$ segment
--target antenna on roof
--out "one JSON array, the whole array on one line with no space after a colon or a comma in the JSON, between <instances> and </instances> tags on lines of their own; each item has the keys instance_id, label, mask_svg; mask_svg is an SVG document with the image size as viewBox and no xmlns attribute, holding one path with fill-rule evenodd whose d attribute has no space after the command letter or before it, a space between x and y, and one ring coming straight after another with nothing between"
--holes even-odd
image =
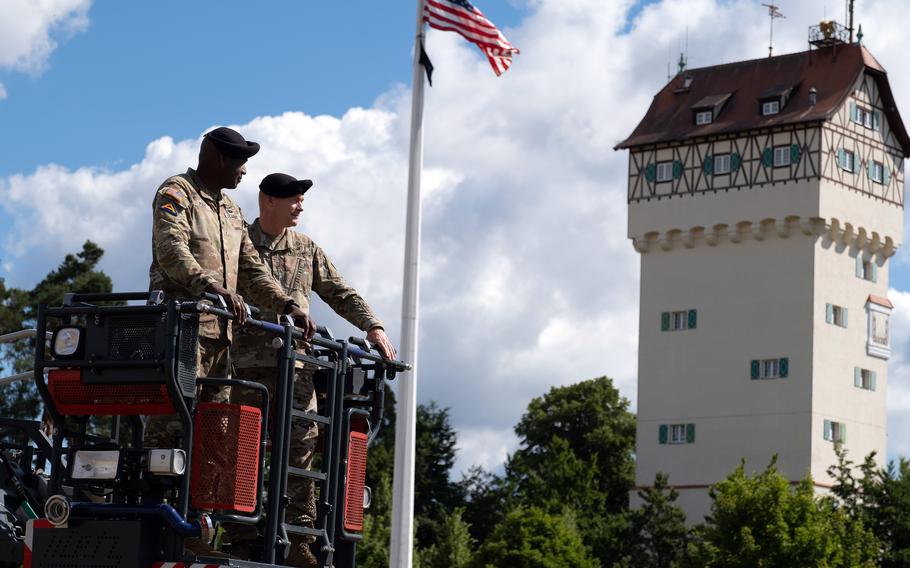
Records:
<instances>
[{"instance_id":1,"label":"antenna on roof","mask_svg":"<svg viewBox=\"0 0 910 568\"><path fill-rule=\"evenodd\" d=\"M854 0L848 0L848 19L847 21L849 34L849 43L852 44L854 35Z\"/></svg>"},{"instance_id":2,"label":"antenna on roof","mask_svg":"<svg viewBox=\"0 0 910 568\"><path fill-rule=\"evenodd\" d=\"M762 6L767 7L770 20L770 28L769 51L769 58L772 57L773 49L773 23L775 19L780 18L785 18L785 16L779 11L779 7L775 5L771 4L763 3Z\"/></svg>"}]
</instances>

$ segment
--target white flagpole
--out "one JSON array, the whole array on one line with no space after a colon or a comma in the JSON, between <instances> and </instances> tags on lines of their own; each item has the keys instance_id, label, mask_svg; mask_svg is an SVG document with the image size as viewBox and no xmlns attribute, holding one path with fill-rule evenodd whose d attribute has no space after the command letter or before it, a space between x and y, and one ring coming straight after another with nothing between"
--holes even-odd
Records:
<instances>
[{"instance_id":1,"label":"white flagpole","mask_svg":"<svg viewBox=\"0 0 910 568\"><path fill-rule=\"evenodd\" d=\"M412 365L412 370L399 375L399 381L395 437L390 568L411 568L413 556L413 532L415 445L416 435L416 388L418 365L418 312L421 215L420 182L421 178L423 141L422 130L424 87L424 70L420 62L421 46L424 37L423 0L417 0L417 17L412 82L412 97L407 210L402 309L401 358Z\"/></svg>"}]
</instances>

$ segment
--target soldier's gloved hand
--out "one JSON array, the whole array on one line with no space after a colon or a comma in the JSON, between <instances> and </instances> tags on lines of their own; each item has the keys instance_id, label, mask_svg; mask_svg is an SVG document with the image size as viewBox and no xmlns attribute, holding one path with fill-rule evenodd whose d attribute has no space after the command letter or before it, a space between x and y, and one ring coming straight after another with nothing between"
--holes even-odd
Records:
<instances>
[{"instance_id":1,"label":"soldier's gloved hand","mask_svg":"<svg viewBox=\"0 0 910 568\"><path fill-rule=\"evenodd\" d=\"M294 318L297 327L305 330L305 335L306 341L310 341L315 334L316 330L316 324L309 314L298 306L294 305L287 315L289 315Z\"/></svg>"},{"instance_id":2,"label":"soldier's gloved hand","mask_svg":"<svg viewBox=\"0 0 910 568\"><path fill-rule=\"evenodd\" d=\"M218 284L213 283L206 287L205 291L221 296L224 300L228 308L234 315L234 320L241 325L245 324L247 317L247 307L242 297L238 293L230 291Z\"/></svg>"},{"instance_id":3,"label":"soldier's gloved hand","mask_svg":"<svg viewBox=\"0 0 910 568\"><path fill-rule=\"evenodd\" d=\"M378 347L381 353L388 359L396 359L396 350L382 327L374 327L367 332L367 340Z\"/></svg>"}]
</instances>

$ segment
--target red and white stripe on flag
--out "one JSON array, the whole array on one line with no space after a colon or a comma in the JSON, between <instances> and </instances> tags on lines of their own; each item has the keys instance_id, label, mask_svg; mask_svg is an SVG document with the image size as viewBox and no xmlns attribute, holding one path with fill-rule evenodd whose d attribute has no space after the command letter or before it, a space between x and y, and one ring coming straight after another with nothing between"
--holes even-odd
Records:
<instances>
[{"instance_id":1,"label":"red and white stripe on flag","mask_svg":"<svg viewBox=\"0 0 910 568\"><path fill-rule=\"evenodd\" d=\"M511 66L512 56L519 53L519 49L512 46L497 27L491 22L474 6L467 0L424 0L424 20L433 28L445 31L453 31L478 46L487 57L498 77Z\"/></svg>"}]
</instances>

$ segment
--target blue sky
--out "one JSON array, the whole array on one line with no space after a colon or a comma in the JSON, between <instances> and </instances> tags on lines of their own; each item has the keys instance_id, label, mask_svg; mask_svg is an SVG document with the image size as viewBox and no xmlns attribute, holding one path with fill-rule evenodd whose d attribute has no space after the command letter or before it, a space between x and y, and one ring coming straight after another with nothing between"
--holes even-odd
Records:
<instances>
[{"instance_id":1,"label":"blue sky","mask_svg":"<svg viewBox=\"0 0 910 568\"><path fill-rule=\"evenodd\" d=\"M29 287L89 237L107 250L102 265L120 290L145 288L150 254L148 210L153 190L166 177L194 165L200 135L213 125L231 124L264 146L235 195L250 221L255 215L255 187L262 176L276 170L314 179L301 228L322 245L348 279L367 297L398 341L414 3L212 0L141 2L74 0L0 0L0 167L0 276L13 286ZM690 66L701 66L763 56L767 48L767 16L760 4L749 0L476 0L478 5L521 51L509 72L497 78L476 48L453 34L429 30L428 51L437 69L426 103L420 399L449 407L459 435L460 470L475 463L496 469L517 443L511 430L530 400L552 387L607 374L635 406L639 260L626 236L626 155L611 148L631 131L666 78L668 54L675 61L688 29ZM889 397L890 449L910 456L910 400L908 348L910 293L910 258L904 250L892 262L891 285L898 310ZM910 113L910 77L902 73L910 41L901 24L910 18L910 6L902 0L868 0L857 4L868 47L888 70L899 107ZM781 6L788 19L775 22L776 53L805 50L807 27L832 12L822 1ZM355 331L316 302L314 314L341 335Z\"/></svg>"}]
</instances>

